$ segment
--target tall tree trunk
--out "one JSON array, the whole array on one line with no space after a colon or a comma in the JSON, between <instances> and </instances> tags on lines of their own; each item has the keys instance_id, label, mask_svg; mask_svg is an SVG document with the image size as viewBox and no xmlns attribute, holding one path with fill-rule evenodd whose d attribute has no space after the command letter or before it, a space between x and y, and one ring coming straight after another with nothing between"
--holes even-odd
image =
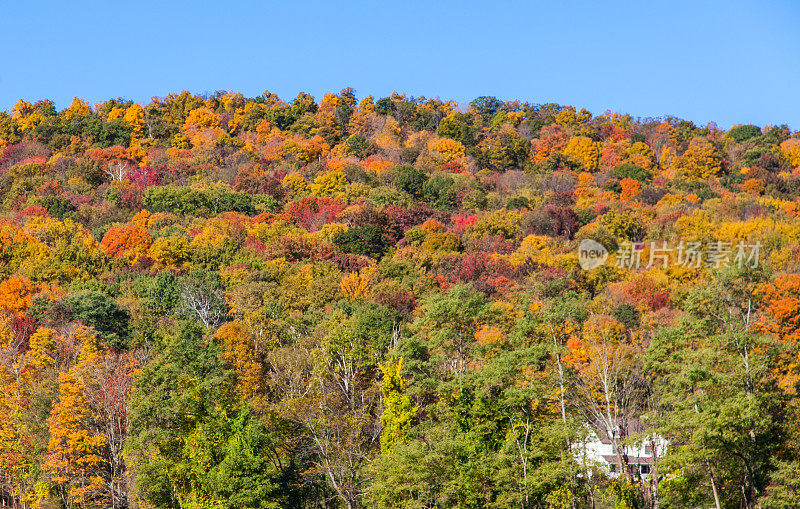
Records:
<instances>
[{"instance_id":1,"label":"tall tree trunk","mask_svg":"<svg viewBox=\"0 0 800 509\"><path fill-rule=\"evenodd\" d=\"M705 462L709 475L712 491L715 503L715 509L721 509L721 506L718 492L712 469L707 459Z\"/></svg>"},{"instance_id":2,"label":"tall tree trunk","mask_svg":"<svg viewBox=\"0 0 800 509\"><path fill-rule=\"evenodd\" d=\"M553 342L559 377L559 400L562 422L566 426L565 393L565 381L563 365L561 361L560 352L561 344L560 346L556 333L551 323L549 325ZM570 487L574 490L576 487L576 474L570 468ZM566 438L566 451L567 455L571 455L572 447L569 437ZM571 509L576 509L576 502L573 496L571 503ZM526 492L526 506L528 501L527 490Z\"/></svg>"},{"instance_id":3,"label":"tall tree trunk","mask_svg":"<svg viewBox=\"0 0 800 509\"><path fill-rule=\"evenodd\" d=\"M652 498L651 505L653 509L659 509L660 504L658 486L657 451L657 445L655 440L651 435L650 440L650 444L652 460L652 464L650 470L650 478L651 494Z\"/></svg>"}]
</instances>

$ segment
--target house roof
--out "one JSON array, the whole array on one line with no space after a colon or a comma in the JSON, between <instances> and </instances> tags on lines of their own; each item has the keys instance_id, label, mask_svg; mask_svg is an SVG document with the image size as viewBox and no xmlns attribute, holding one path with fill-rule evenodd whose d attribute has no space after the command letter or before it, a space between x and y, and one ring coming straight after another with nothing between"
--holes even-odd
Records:
<instances>
[{"instance_id":1,"label":"house roof","mask_svg":"<svg viewBox=\"0 0 800 509\"><path fill-rule=\"evenodd\" d=\"M638 419L632 418L619 423L618 427L624 429L624 433L619 434L624 438L633 435L646 433L648 427ZM593 427L600 442L607 445L612 443L612 442L604 426L595 424Z\"/></svg>"},{"instance_id":2,"label":"house roof","mask_svg":"<svg viewBox=\"0 0 800 509\"><path fill-rule=\"evenodd\" d=\"M653 465L653 457L644 457L627 455L628 465ZM609 464L618 464L617 455L601 455L604 461Z\"/></svg>"}]
</instances>

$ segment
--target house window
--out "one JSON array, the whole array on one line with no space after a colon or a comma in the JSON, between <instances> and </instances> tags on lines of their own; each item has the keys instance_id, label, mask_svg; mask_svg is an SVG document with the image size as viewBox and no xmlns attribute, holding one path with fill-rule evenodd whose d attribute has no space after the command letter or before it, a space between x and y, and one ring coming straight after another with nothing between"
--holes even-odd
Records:
<instances>
[{"instance_id":1,"label":"house window","mask_svg":"<svg viewBox=\"0 0 800 509\"><path fill-rule=\"evenodd\" d=\"M613 463L609 464L609 470L611 473L615 473L617 470L617 465Z\"/></svg>"},{"instance_id":2,"label":"house window","mask_svg":"<svg viewBox=\"0 0 800 509\"><path fill-rule=\"evenodd\" d=\"M648 456L652 454L652 449L650 445L645 445L645 455L649 455Z\"/></svg>"},{"instance_id":3,"label":"house window","mask_svg":"<svg viewBox=\"0 0 800 509\"><path fill-rule=\"evenodd\" d=\"M650 466L648 465L640 465L640 473L643 474L649 474L650 472Z\"/></svg>"}]
</instances>

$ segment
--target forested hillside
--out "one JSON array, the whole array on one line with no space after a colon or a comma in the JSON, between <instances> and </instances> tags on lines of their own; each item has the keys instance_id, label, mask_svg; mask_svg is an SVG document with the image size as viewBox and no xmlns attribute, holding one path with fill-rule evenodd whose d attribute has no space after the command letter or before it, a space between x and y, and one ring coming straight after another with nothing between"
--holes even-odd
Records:
<instances>
[{"instance_id":1,"label":"forested hillside","mask_svg":"<svg viewBox=\"0 0 800 509\"><path fill-rule=\"evenodd\" d=\"M40 508L572 508L797 507L800 496L800 274L800 135L783 126L700 126L677 118L637 119L625 114L479 98L467 105L402 95L359 99L347 89L316 99L306 94L283 100L268 92L253 98L223 91L206 97L183 92L141 104L119 99L91 105L79 99L59 112L50 101L20 102L0 117L0 497L6 506ZM593 435L608 435L625 471L624 445L662 437L669 446L647 474L613 475L580 452ZM629 434L633 422L644 423L645 433Z\"/></svg>"}]
</instances>

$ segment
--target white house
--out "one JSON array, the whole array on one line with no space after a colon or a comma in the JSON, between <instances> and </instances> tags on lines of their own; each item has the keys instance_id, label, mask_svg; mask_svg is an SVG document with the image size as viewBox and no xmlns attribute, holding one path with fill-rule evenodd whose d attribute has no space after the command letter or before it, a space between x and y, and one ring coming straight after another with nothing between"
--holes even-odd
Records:
<instances>
[{"instance_id":1,"label":"white house","mask_svg":"<svg viewBox=\"0 0 800 509\"><path fill-rule=\"evenodd\" d=\"M624 429L619 425L612 429L620 449L619 454L614 449L613 442L608 432L597 426L587 426L588 434L586 441L581 444L576 444L574 454L579 463L586 464L594 464L604 469L609 476L616 477L623 473L620 464L620 454L624 458L632 474L638 474L644 477L649 476L654 460L664 456L668 445L665 439L657 435L647 434L647 427L637 419L630 419Z\"/></svg>"}]
</instances>

